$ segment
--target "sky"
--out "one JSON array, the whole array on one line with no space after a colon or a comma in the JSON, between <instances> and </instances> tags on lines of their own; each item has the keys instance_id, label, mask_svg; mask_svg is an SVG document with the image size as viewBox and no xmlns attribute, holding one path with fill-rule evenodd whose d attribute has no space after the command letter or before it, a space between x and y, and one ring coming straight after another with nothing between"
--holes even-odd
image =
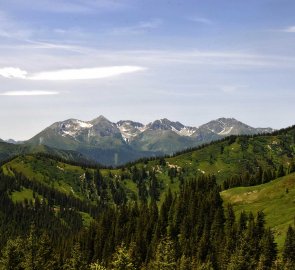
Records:
<instances>
[{"instance_id":1,"label":"sky","mask_svg":"<svg viewBox=\"0 0 295 270\"><path fill-rule=\"evenodd\" d=\"M0 139L27 140L54 122L74 118L87 121L102 115L114 122L130 119L144 123L163 118L181 122L186 125L197 126L220 117L233 117L254 127L264 127L283 128L294 124L295 114L295 0L289 0L108 0L0 0Z\"/></svg>"}]
</instances>

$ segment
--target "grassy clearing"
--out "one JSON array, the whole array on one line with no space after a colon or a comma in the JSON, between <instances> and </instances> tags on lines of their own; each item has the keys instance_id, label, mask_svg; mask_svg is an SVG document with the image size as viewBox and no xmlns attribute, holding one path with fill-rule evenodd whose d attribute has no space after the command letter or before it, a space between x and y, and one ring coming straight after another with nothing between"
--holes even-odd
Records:
<instances>
[{"instance_id":1,"label":"grassy clearing","mask_svg":"<svg viewBox=\"0 0 295 270\"><path fill-rule=\"evenodd\" d=\"M14 203L19 202L23 202L26 198L27 200L31 200L35 199L33 197L33 190L24 188L20 191L18 191L12 192L11 197L11 198Z\"/></svg>"},{"instance_id":2,"label":"grassy clearing","mask_svg":"<svg viewBox=\"0 0 295 270\"><path fill-rule=\"evenodd\" d=\"M281 250L283 246L287 229L290 224L294 225L295 211L295 173L286 176L262 185L250 187L239 187L220 192L225 204L232 203L237 216L239 215L241 211L248 211L256 212L262 210L266 215L266 224L273 229L279 250Z\"/></svg>"}]
</instances>

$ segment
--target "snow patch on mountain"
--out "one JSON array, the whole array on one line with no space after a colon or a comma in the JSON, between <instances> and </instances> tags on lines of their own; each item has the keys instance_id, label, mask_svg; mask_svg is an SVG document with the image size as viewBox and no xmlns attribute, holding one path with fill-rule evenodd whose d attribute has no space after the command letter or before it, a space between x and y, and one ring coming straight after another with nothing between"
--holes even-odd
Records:
<instances>
[{"instance_id":1,"label":"snow patch on mountain","mask_svg":"<svg viewBox=\"0 0 295 270\"><path fill-rule=\"evenodd\" d=\"M217 134L220 135L226 135L230 134L233 129L233 127L228 127L230 128L226 127L222 130L222 131Z\"/></svg>"},{"instance_id":2,"label":"snow patch on mountain","mask_svg":"<svg viewBox=\"0 0 295 270\"><path fill-rule=\"evenodd\" d=\"M93 125L91 123L87 122L82 122L84 121L77 120L77 124L80 125L81 128L91 128Z\"/></svg>"},{"instance_id":3,"label":"snow patch on mountain","mask_svg":"<svg viewBox=\"0 0 295 270\"><path fill-rule=\"evenodd\" d=\"M186 126L182 128L179 130L175 129L172 125L171 128L171 130L178 134L178 135L183 136L188 136L188 137L192 135L197 129L195 128L190 127L186 127Z\"/></svg>"},{"instance_id":4,"label":"snow patch on mountain","mask_svg":"<svg viewBox=\"0 0 295 270\"><path fill-rule=\"evenodd\" d=\"M129 120L124 120L117 122L116 126L120 131L120 132L125 142L129 142L134 138L145 130L145 128L147 127L140 123L131 121Z\"/></svg>"},{"instance_id":5,"label":"snow patch on mountain","mask_svg":"<svg viewBox=\"0 0 295 270\"><path fill-rule=\"evenodd\" d=\"M139 134L136 132L132 132L132 130L128 128L127 128L124 126L117 126L119 129L124 140L127 142L131 139L135 137L137 135Z\"/></svg>"},{"instance_id":6,"label":"snow patch on mountain","mask_svg":"<svg viewBox=\"0 0 295 270\"><path fill-rule=\"evenodd\" d=\"M93 124L79 120L74 119L73 121L72 119L60 123L60 134L65 137L68 136L75 138L80 132L87 129L91 129L93 126ZM90 133L91 132L87 133L90 134Z\"/></svg>"},{"instance_id":7,"label":"snow patch on mountain","mask_svg":"<svg viewBox=\"0 0 295 270\"><path fill-rule=\"evenodd\" d=\"M68 138L70 137L79 142L84 142L99 141L101 137L107 137L120 138L129 144L138 139L140 140L141 136L145 137L145 132L148 132L147 137L165 135L167 130L173 132L180 136L196 138L203 140L207 138L212 139L212 135L215 139L219 137L240 134L252 134L263 133L272 131L272 129L264 129L262 128L256 129L242 123L233 118L221 118L209 122L203 125L198 128L184 125L178 121L174 122L166 118L162 119L156 120L145 125L141 123L128 120L122 120L116 123L112 122L100 115L99 117L90 121L83 121L75 119L69 119L62 122L57 122L50 127L60 135Z\"/></svg>"}]
</instances>

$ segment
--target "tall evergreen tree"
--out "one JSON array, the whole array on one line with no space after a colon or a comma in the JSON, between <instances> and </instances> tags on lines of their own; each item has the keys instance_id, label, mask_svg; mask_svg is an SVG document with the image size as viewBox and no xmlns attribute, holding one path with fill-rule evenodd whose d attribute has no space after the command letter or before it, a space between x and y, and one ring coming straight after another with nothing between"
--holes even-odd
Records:
<instances>
[{"instance_id":1,"label":"tall evergreen tree","mask_svg":"<svg viewBox=\"0 0 295 270\"><path fill-rule=\"evenodd\" d=\"M291 226L289 226L287 233L283 251L283 259L284 263L290 266L294 266L294 270L295 268L295 231L293 227Z\"/></svg>"},{"instance_id":2,"label":"tall evergreen tree","mask_svg":"<svg viewBox=\"0 0 295 270\"><path fill-rule=\"evenodd\" d=\"M85 270L88 268L86 262L85 258L82 253L80 244L79 243L75 243L72 248L71 253L71 257L69 258L68 259L64 265L64 270Z\"/></svg>"},{"instance_id":3,"label":"tall evergreen tree","mask_svg":"<svg viewBox=\"0 0 295 270\"><path fill-rule=\"evenodd\" d=\"M119 246L118 246L112 260L111 267L112 270L135 270L135 267L132 259L129 252L126 247L123 243Z\"/></svg>"},{"instance_id":4,"label":"tall evergreen tree","mask_svg":"<svg viewBox=\"0 0 295 270\"><path fill-rule=\"evenodd\" d=\"M157 270L175 270L176 268L175 248L175 244L174 243L169 236L167 236L160 241L157 247L154 261L152 264L152 268L150 269Z\"/></svg>"},{"instance_id":5,"label":"tall evergreen tree","mask_svg":"<svg viewBox=\"0 0 295 270\"><path fill-rule=\"evenodd\" d=\"M23 263L24 256L23 241L19 238L12 240L8 240L3 250L2 251L2 255L0 259L0 269L3 270L23 270L24 268L22 263Z\"/></svg>"},{"instance_id":6,"label":"tall evergreen tree","mask_svg":"<svg viewBox=\"0 0 295 270\"><path fill-rule=\"evenodd\" d=\"M274 243L274 238L273 234L269 228L268 230L266 230L262 238L260 243L261 247L261 251L259 260L258 269L261 270L269 270L272 268L273 264L276 259L277 255L277 246L275 242Z\"/></svg>"}]
</instances>

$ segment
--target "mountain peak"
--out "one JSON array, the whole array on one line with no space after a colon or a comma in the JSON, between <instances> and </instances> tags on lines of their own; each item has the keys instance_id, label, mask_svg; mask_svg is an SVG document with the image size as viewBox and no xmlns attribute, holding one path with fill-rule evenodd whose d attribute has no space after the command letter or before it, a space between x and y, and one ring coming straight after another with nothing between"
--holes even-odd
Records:
<instances>
[{"instance_id":1,"label":"mountain peak","mask_svg":"<svg viewBox=\"0 0 295 270\"><path fill-rule=\"evenodd\" d=\"M55 148L79 151L83 154L86 154L100 161L105 158L100 149L108 153L122 153L121 159L128 160L128 155L135 157L149 155L151 156L157 153L168 154L191 147L223 138L227 136L234 135L266 133L273 131L272 129L258 128L254 128L243 123L233 118L228 118L222 117L204 124L198 128L184 125L178 121L174 122L166 118L162 118L145 125L141 123L130 120L122 120L115 123L110 121L102 115L90 121L83 121L75 119L70 119L55 123L32 138L29 142L36 145L42 144L50 146Z\"/></svg>"},{"instance_id":2,"label":"mountain peak","mask_svg":"<svg viewBox=\"0 0 295 270\"><path fill-rule=\"evenodd\" d=\"M178 122L173 122L166 118L161 119L157 120L156 120L152 122L147 125L149 129L154 130L172 130L174 129L178 130L184 127L185 126Z\"/></svg>"},{"instance_id":3,"label":"mountain peak","mask_svg":"<svg viewBox=\"0 0 295 270\"><path fill-rule=\"evenodd\" d=\"M271 131L268 129L257 129L243 123L239 121L234 118L227 118L223 117L215 120L213 120L199 127L200 129L204 130L208 130L220 136L239 135L247 134L248 135L260 133L266 133Z\"/></svg>"},{"instance_id":4,"label":"mountain peak","mask_svg":"<svg viewBox=\"0 0 295 270\"><path fill-rule=\"evenodd\" d=\"M101 115L96 118L90 121L90 124L91 122L94 126L95 125L102 122L110 122L110 123L112 122L107 119L107 118L102 115Z\"/></svg>"},{"instance_id":5,"label":"mountain peak","mask_svg":"<svg viewBox=\"0 0 295 270\"><path fill-rule=\"evenodd\" d=\"M217 121L233 121L240 122L234 118L230 117L220 117L222 118L218 118Z\"/></svg>"},{"instance_id":6,"label":"mountain peak","mask_svg":"<svg viewBox=\"0 0 295 270\"><path fill-rule=\"evenodd\" d=\"M131 126L137 128L141 127L145 127L143 126L145 125L139 122L135 122L131 120L121 120L116 123L118 127L119 126L124 126L122 125L128 126L126 125Z\"/></svg>"}]
</instances>

